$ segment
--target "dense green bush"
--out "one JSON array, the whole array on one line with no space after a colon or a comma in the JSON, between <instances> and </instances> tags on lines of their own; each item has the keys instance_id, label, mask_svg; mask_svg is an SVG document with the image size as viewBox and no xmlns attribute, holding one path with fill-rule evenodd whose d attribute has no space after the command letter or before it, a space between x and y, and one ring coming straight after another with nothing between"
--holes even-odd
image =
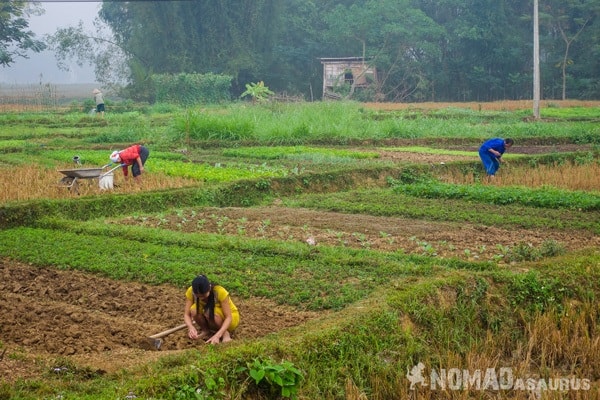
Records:
<instances>
[{"instance_id":1,"label":"dense green bush","mask_svg":"<svg viewBox=\"0 0 600 400\"><path fill-rule=\"evenodd\" d=\"M220 75L210 73L206 74L191 74L181 73L176 75L166 74L153 75L152 78L156 93L154 101L162 103L172 103L184 105L207 104L221 103L230 100L230 92L232 76Z\"/></svg>"},{"instance_id":2,"label":"dense green bush","mask_svg":"<svg viewBox=\"0 0 600 400\"><path fill-rule=\"evenodd\" d=\"M214 115L196 111L189 111L184 116L177 118L174 124L175 130L183 137L197 141L202 140L238 140L247 139L252 136L254 129L254 124L250 118L243 119L241 118L224 118Z\"/></svg>"}]
</instances>

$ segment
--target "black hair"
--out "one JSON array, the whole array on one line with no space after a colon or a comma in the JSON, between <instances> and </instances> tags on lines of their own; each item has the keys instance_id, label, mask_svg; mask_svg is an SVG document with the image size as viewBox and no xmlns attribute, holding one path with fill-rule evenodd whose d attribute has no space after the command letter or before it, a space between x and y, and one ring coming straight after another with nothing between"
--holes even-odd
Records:
<instances>
[{"instance_id":1,"label":"black hair","mask_svg":"<svg viewBox=\"0 0 600 400\"><path fill-rule=\"evenodd\" d=\"M505 143L512 146L514 144L514 140L510 138L506 138L508 139L505 139Z\"/></svg>"},{"instance_id":2,"label":"black hair","mask_svg":"<svg viewBox=\"0 0 600 400\"><path fill-rule=\"evenodd\" d=\"M207 301L204 307L204 311L209 310L209 316L211 321L215 321L214 320L215 295L212 289L214 286L208 279L205 275L198 275L192 282L192 288L193 292L196 296L196 312L200 312L199 307L199 296L205 293L210 290L210 293Z\"/></svg>"}]
</instances>

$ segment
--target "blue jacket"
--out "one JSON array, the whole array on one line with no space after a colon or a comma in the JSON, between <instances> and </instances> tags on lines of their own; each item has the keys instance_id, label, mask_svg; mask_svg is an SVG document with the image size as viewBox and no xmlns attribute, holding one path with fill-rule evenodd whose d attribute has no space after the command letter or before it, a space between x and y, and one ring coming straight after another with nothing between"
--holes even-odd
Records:
<instances>
[{"instance_id":1,"label":"blue jacket","mask_svg":"<svg viewBox=\"0 0 600 400\"><path fill-rule=\"evenodd\" d=\"M505 143L504 139L500 138L493 138L484 142L481 146L479 150L479 153L487 153L491 155L493 155L488 151L491 149L498 151L500 154L504 154L505 150L506 150Z\"/></svg>"}]
</instances>

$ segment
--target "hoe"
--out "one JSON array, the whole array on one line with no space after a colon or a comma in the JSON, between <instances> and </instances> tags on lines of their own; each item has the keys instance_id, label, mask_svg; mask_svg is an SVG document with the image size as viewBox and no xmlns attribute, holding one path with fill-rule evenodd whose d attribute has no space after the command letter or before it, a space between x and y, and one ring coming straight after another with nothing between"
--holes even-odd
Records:
<instances>
[{"instance_id":1,"label":"hoe","mask_svg":"<svg viewBox=\"0 0 600 400\"><path fill-rule=\"evenodd\" d=\"M162 345L163 338L175 332L185 329L187 326L186 324L182 324L180 325L175 327L156 334L152 335L147 338L148 343L156 350L160 350L160 349Z\"/></svg>"}]
</instances>

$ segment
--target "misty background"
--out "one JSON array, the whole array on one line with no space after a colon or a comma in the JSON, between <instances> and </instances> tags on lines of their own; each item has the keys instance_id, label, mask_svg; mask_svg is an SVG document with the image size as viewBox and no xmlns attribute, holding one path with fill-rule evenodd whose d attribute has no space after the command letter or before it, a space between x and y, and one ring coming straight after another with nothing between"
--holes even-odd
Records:
<instances>
[{"instance_id":1,"label":"misty background","mask_svg":"<svg viewBox=\"0 0 600 400\"><path fill-rule=\"evenodd\" d=\"M0 83L13 84L47 83L58 84L91 83L95 82L94 67L87 65L80 67L74 61L70 66L70 71L63 71L58 68L53 52L47 51L36 53L29 51L29 59L18 58L16 62L9 67L0 67ZM75 26L81 21L87 26L91 26L93 21L97 16L102 2L90 1L44 1L40 3L45 12L42 16L32 15L29 19L29 30L35 33L37 38L41 38L46 34L53 34L58 27Z\"/></svg>"},{"instance_id":2,"label":"misty background","mask_svg":"<svg viewBox=\"0 0 600 400\"><path fill-rule=\"evenodd\" d=\"M11 59L9 67L0 69L0 83L45 83L78 85L91 83L118 91L122 97L138 101L154 102L164 87L163 80L177 75L190 80L185 87L204 84L215 78L227 80L229 95L235 99L245 93L248 85L261 82L275 93L312 99L329 90L335 98L349 98L360 101L492 101L504 99L532 99L534 54L538 56L541 97L557 99L591 99L600 96L599 60L600 0L544 0L540 25L533 23L535 13L529 1L499 0L337 0L309 3L304 0L258 0L251 2L179 1L121 1L47 0L34 3L46 12L41 16L27 15L28 35L35 34L32 49L45 39L54 50L39 55L31 53L29 60ZM374 68L371 79L365 74L366 83L354 78L364 75L349 64L352 59ZM335 61L340 70L326 77L333 85L324 85L325 69ZM104 21L97 24L97 14L101 9ZM77 61L93 63L82 68L76 65ZM71 67L66 71L59 71L57 65ZM534 26L541 32L533 34Z\"/></svg>"}]
</instances>

